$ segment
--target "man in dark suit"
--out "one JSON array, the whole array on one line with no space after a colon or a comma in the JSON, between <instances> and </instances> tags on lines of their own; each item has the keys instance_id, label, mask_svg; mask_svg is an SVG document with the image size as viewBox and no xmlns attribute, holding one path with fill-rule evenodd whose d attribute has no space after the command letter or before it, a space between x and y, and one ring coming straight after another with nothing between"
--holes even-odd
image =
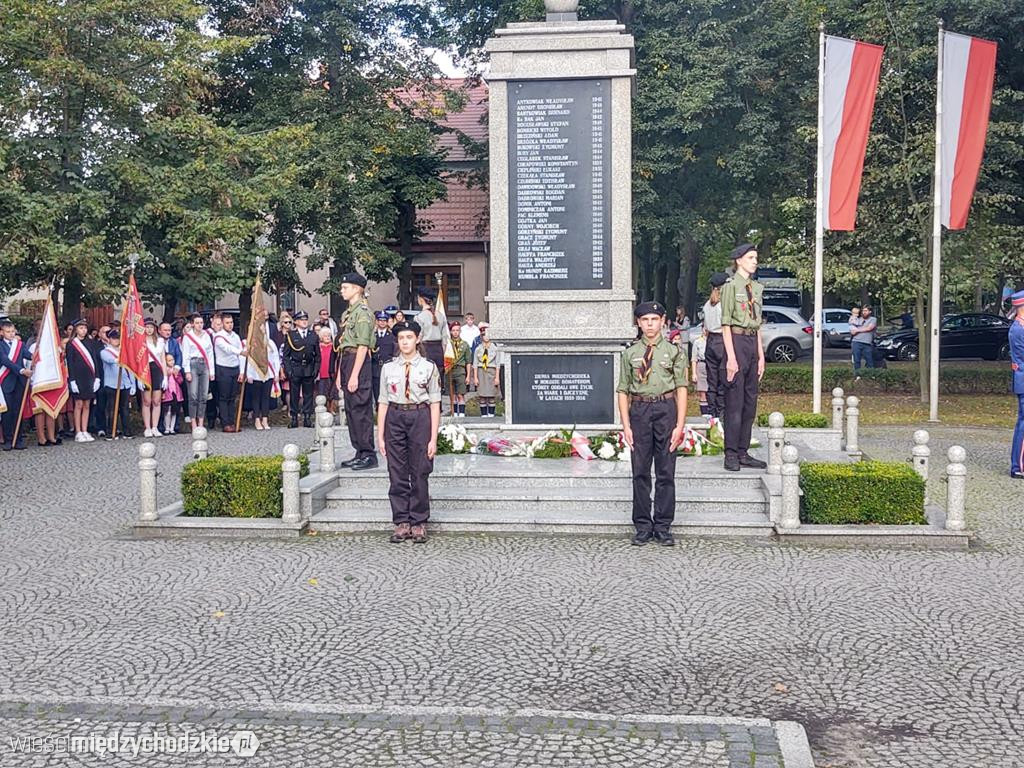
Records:
<instances>
[{"instance_id":1,"label":"man in dark suit","mask_svg":"<svg viewBox=\"0 0 1024 768\"><path fill-rule=\"evenodd\" d=\"M314 410L314 388L320 362L319 339L309 328L308 314L302 310L293 315L296 328L287 333L283 347L284 355L283 362L290 384L290 394L289 398L291 415L290 428L298 427L298 416L300 409L300 398L304 427L311 427Z\"/></svg>"},{"instance_id":2,"label":"man in dark suit","mask_svg":"<svg viewBox=\"0 0 1024 768\"><path fill-rule=\"evenodd\" d=\"M7 409L2 415L3 447L4 451L25 449L24 431L19 432L17 444L13 443L14 432L21 415L22 400L31 372L32 355L28 352L28 345L18 338L14 324L7 318L0 319L0 386Z\"/></svg>"},{"instance_id":3,"label":"man in dark suit","mask_svg":"<svg viewBox=\"0 0 1024 768\"><path fill-rule=\"evenodd\" d=\"M388 314L384 311L379 311L374 315L376 320L374 333L376 338L376 346L372 353L372 393L374 408L376 408L380 385L381 372L383 365L398 355L397 342L388 325Z\"/></svg>"}]
</instances>

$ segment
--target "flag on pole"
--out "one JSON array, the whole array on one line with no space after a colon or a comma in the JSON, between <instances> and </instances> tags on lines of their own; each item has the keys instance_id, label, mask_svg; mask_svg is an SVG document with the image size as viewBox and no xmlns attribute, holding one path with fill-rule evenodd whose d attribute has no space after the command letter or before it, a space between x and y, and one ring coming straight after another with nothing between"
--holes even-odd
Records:
<instances>
[{"instance_id":1,"label":"flag on pole","mask_svg":"<svg viewBox=\"0 0 1024 768\"><path fill-rule=\"evenodd\" d=\"M120 367L135 375L147 390L152 390L152 385L149 366L149 353L146 343L143 308L133 272L130 276L129 288L122 314L120 327L121 349L119 360Z\"/></svg>"},{"instance_id":2,"label":"flag on pole","mask_svg":"<svg viewBox=\"0 0 1024 768\"><path fill-rule=\"evenodd\" d=\"M30 381L33 410L38 410L54 418L63 410L69 396L68 378L62 359L62 347L52 297L50 297L45 308L34 353L33 370Z\"/></svg>"},{"instance_id":3,"label":"flag on pole","mask_svg":"<svg viewBox=\"0 0 1024 768\"><path fill-rule=\"evenodd\" d=\"M262 381L266 378L268 371L268 362L267 313L264 301L260 278L258 274L252 295L251 314L249 324L249 338L247 344L248 365Z\"/></svg>"},{"instance_id":4,"label":"flag on pole","mask_svg":"<svg viewBox=\"0 0 1024 768\"><path fill-rule=\"evenodd\" d=\"M443 332L443 353L444 371L448 372L454 364L455 357L454 350L451 340L450 329L447 324L447 316L444 305L444 295L439 285L439 287L436 310L445 318L445 328Z\"/></svg>"},{"instance_id":5,"label":"flag on pole","mask_svg":"<svg viewBox=\"0 0 1024 768\"><path fill-rule=\"evenodd\" d=\"M879 78L881 61L884 49L880 46L833 36L826 36L822 97L824 109L823 129L822 223L825 230L853 231L867 141Z\"/></svg>"},{"instance_id":6,"label":"flag on pole","mask_svg":"<svg viewBox=\"0 0 1024 768\"><path fill-rule=\"evenodd\" d=\"M981 165L987 131L993 88L997 46L995 42L952 33L944 33L941 94L942 112L940 125L942 154L941 177L941 204L942 225L951 230L964 229Z\"/></svg>"}]
</instances>

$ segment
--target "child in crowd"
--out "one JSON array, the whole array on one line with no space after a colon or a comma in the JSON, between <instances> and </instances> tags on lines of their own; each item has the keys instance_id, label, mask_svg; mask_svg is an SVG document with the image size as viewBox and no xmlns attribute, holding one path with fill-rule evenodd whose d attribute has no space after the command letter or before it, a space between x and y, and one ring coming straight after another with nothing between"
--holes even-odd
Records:
<instances>
[{"instance_id":1,"label":"child in crowd","mask_svg":"<svg viewBox=\"0 0 1024 768\"><path fill-rule=\"evenodd\" d=\"M712 415L708 401L708 383L706 359L706 353L708 337L706 328L693 343L691 369L691 379L696 382L696 388L698 395L701 414L707 416Z\"/></svg>"},{"instance_id":2,"label":"child in crowd","mask_svg":"<svg viewBox=\"0 0 1024 768\"><path fill-rule=\"evenodd\" d=\"M175 432L177 423L183 408L184 397L183 393L182 374L175 364L173 355L167 354L165 358L167 372L162 400L163 408L164 435Z\"/></svg>"}]
</instances>

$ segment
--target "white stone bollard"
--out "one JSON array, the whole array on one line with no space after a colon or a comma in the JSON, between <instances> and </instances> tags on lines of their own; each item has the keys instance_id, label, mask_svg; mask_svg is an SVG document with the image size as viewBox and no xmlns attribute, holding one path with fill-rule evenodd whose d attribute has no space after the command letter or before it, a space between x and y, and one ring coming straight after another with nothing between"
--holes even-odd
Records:
<instances>
[{"instance_id":1,"label":"white stone bollard","mask_svg":"<svg viewBox=\"0 0 1024 768\"><path fill-rule=\"evenodd\" d=\"M331 472L336 471L333 415L326 411L318 414L319 439L318 441L320 461L320 472Z\"/></svg>"},{"instance_id":2,"label":"white stone bollard","mask_svg":"<svg viewBox=\"0 0 1024 768\"><path fill-rule=\"evenodd\" d=\"M912 450L912 463L914 469L925 482L925 503L928 504L927 493L927 485L930 453L930 449L927 445L930 437L926 430L918 430L914 432L913 439L915 444Z\"/></svg>"},{"instance_id":3,"label":"white stone bollard","mask_svg":"<svg viewBox=\"0 0 1024 768\"><path fill-rule=\"evenodd\" d=\"M319 394L315 399L314 418L315 440L319 442L321 435L320 428L321 422L320 415L327 412L327 397Z\"/></svg>"},{"instance_id":4,"label":"white stone bollard","mask_svg":"<svg viewBox=\"0 0 1024 768\"><path fill-rule=\"evenodd\" d=\"M140 458L138 465L140 472L140 521L154 521L158 519L157 510L157 462L155 458L156 449L154 444L149 441L140 445L139 452Z\"/></svg>"},{"instance_id":5,"label":"white stone bollard","mask_svg":"<svg viewBox=\"0 0 1024 768\"><path fill-rule=\"evenodd\" d=\"M196 460L208 458L209 452L207 437L208 433L205 427L197 426L192 431L192 447L193 459Z\"/></svg>"},{"instance_id":6,"label":"white stone bollard","mask_svg":"<svg viewBox=\"0 0 1024 768\"><path fill-rule=\"evenodd\" d=\"M800 526L799 456L797 448L792 445L785 445L781 451L782 507L778 525L781 529L794 529Z\"/></svg>"},{"instance_id":7,"label":"white stone bollard","mask_svg":"<svg viewBox=\"0 0 1024 768\"><path fill-rule=\"evenodd\" d=\"M832 429L843 431L844 425L843 421L844 417L844 389L837 387L832 390Z\"/></svg>"},{"instance_id":8,"label":"white stone bollard","mask_svg":"<svg viewBox=\"0 0 1024 768\"><path fill-rule=\"evenodd\" d=\"M859 454L858 434L859 424L859 398L852 395L846 399L846 452L852 454Z\"/></svg>"},{"instance_id":9,"label":"white stone bollard","mask_svg":"<svg viewBox=\"0 0 1024 768\"><path fill-rule=\"evenodd\" d=\"M301 520L299 485L301 466L298 460L300 449L296 444L286 444L283 449L282 476L282 495L283 499L282 514L282 521L288 523L295 523Z\"/></svg>"},{"instance_id":10,"label":"white stone bollard","mask_svg":"<svg viewBox=\"0 0 1024 768\"><path fill-rule=\"evenodd\" d=\"M966 452L963 447L954 445L948 449L948 457L949 463L946 470L947 478L947 504L945 529L953 531L962 531L966 528L965 511L966 477L967 469L964 463L966 459Z\"/></svg>"},{"instance_id":11,"label":"white stone bollard","mask_svg":"<svg viewBox=\"0 0 1024 768\"><path fill-rule=\"evenodd\" d=\"M784 415L777 411L769 414L768 420L769 426L768 432L769 450L769 459L766 472L770 474L781 474L782 452L785 442Z\"/></svg>"}]
</instances>

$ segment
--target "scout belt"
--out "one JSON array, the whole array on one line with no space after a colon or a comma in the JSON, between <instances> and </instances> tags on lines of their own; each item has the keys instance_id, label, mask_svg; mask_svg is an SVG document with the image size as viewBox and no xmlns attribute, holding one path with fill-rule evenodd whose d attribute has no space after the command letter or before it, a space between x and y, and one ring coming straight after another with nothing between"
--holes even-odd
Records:
<instances>
[{"instance_id":1,"label":"scout belt","mask_svg":"<svg viewBox=\"0 0 1024 768\"><path fill-rule=\"evenodd\" d=\"M430 403L413 403L407 404L389 403L389 408L395 408L404 411L416 410L429 408Z\"/></svg>"},{"instance_id":2,"label":"scout belt","mask_svg":"<svg viewBox=\"0 0 1024 768\"><path fill-rule=\"evenodd\" d=\"M754 336L758 333L758 329L752 329L730 326L732 334L734 334L750 336Z\"/></svg>"},{"instance_id":3,"label":"scout belt","mask_svg":"<svg viewBox=\"0 0 1024 768\"><path fill-rule=\"evenodd\" d=\"M632 402L653 403L671 400L674 400L675 396L674 390L655 396L651 396L629 395L630 401Z\"/></svg>"}]
</instances>

